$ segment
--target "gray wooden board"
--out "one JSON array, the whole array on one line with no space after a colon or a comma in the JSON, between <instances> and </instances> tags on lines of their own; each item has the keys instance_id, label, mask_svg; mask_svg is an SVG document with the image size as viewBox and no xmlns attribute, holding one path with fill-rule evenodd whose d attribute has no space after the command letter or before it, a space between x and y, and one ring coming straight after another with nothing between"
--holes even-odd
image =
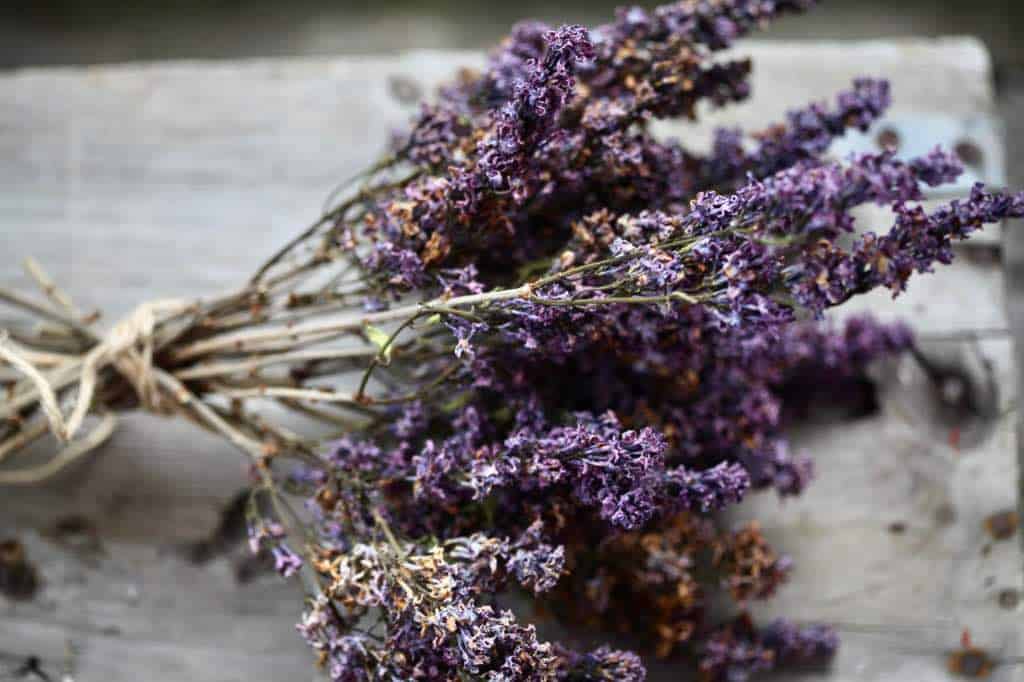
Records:
<instances>
[{"instance_id":1,"label":"gray wooden board","mask_svg":"<svg viewBox=\"0 0 1024 682\"><path fill-rule=\"evenodd\" d=\"M416 109L407 91L427 94L459 65L481 63L478 54L422 52L395 57L159 64L15 71L0 78L0 284L29 287L16 264L33 255L86 307L102 308L109 323L145 299L213 293L236 285L266 254L313 219L332 186L379 156L391 132ZM31 603L0 602L0 653L41 656L47 665L58 665L70 640L76 652L78 680L217 680L314 679L309 657L292 630L299 606L296 588L266 577L240 586L230 556L199 566L185 560L178 548L211 532L227 499L245 483L244 462L228 445L187 425L132 414L102 452L39 489L0 489L0 532L20 536L45 577L45 587ZM793 580L765 611L860 626L887 626L886 635L846 626L842 653L825 680L947 680L942 651L956 647L962 627L970 627L977 641L1008 657L1024 654L1019 611L1000 608L995 597L1001 589L1023 587L1020 544L1009 540L984 549L983 517L1016 504L1016 438L1010 418L1002 418L981 442L956 454L948 445L948 428L927 418L905 388L911 369L890 372L881 415L836 428L804 430L795 440L818 461L819 479L802 498L781 503L769 494L750 500L738 515L760 517L772 539L798 562ZM953 145L966 135L984 152L974 175L1001 183L1003 161L986 52L972 39L924 41L742 46L756 61L753 100L715 116L714 121L757 128L799 103L829 96L859 74L886 75L895 85L892 119L910 148L920 147L915 121ZM903 314L925 333L1006 326L1002 269L983 252L916 284L895 304L882 294L855 303L886 317ZM97 558L69 551L44 532L57 520L75 512L95 522L106 553ZM1001 409L1009 409L1016 389L1010 341L997 338L980 344L980 354L992 363ZM670 129L697 146L708 142L708 124ZM993 675L998 680L1024 679L1019 666L1002 666ZM676 672L658 665L658 679L678 679ZM907 524L902 535L888 532L895 520ZM952 508L952 521L938 521L939 510ZM872 144L866 137L843 146Z\"/></svg>"}]
</instances>

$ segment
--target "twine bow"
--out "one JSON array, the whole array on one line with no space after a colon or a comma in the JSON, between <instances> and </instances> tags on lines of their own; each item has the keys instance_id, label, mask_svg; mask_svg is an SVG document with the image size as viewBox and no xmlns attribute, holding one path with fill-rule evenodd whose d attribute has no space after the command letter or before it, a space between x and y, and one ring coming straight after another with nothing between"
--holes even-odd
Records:
<instances>
[{"instance_id":1,"label":"twine bow","mask_svg":"<svg viewBox=\"0 0 1024 682\"><path fill-rule=\"evenodd\" d=\"M18 376L0 402L0 429L8 427L0 440L0 463L50 432L62 448L41 464L21 469L0 469L0 485L34 483L46 479L105 442L116 428L116 407L108 402L102 373L113 368L133 390L141 407L149 413L180 415L206 429L219 434L248 455L259 472L266 477L265 459L285 445L300 456L315 457L310 444L303 438L243 407L245 399L268 400L318 417L335 426L347 427L354 422L344 415L320 414L297 401L331 401L355 407L364 418L366 409L353 398L330 390L277 385L244 387L218 383L238 374L254 377L261 368L274 365L296 368L319 362L341 363L343 372L360 367L363 360L379 354L379 348L362 339L363 319L359 315L308 332L293 324L292 316L315 311L314 317L350 312L350 304L344 298L330 299L335 305L324 305L314 297L307 305L291 291L309 267L299 267L265 285L257 281L225 294L197 300L168 299L144 303L100 337L89 325L96 317L83 315L35 262L28 259L24 267L47 297L49 305L0 287L0 300L33 314L40 322L37 344L0 329L0 363ZM293 350L299 339L329 341L345 334L356 335L356 346ZM248 324L258 327L267 320L260 313L263 300L280 315L274 329L246 329ZM154 356L165 352L174 369L155 365ZM183 382L203 378L202 395ZM335 291L358 283L357 278L349 282L332 280ZM241 328L244 339L216 330ZM89 413L101 417L93 428L85 426ZM215 332L190 340L189 331ZM42 415L26 422L25 412ZM230 413L218 404L230 400Z\"/></svg>"},{"instance_id":2,"label":"twine bow","mask_svg":"<svg viewBox=\"0 0 1024 682\"><path fill-rule=\"evenodd\" d=\"M108 367L114 367L134 389L140 403L147 411L158 412L166 410L153 364L154 339L153 334L159 319L164 315L180 313L187 304L179 300L159 300L140 305L129 315L119 322L82 357L53 356L62 360L48 376L41 372L33 361L45 360L36 353L13 342L5 331L0 331L0 358L27 378L34 389L19 395L18 399L0 410L0 417L13 418L25 403L36 399L46 417L46 424L39 424L0 448L0 460L40 436L47 428L64 448L43 466L23 471L7 471L0 473L0 483L30 483L47 478L74 460L91 451L106 441L115 430L117 419L113 412L101 410L101 420L93 429L78 438L93 403L100 373ZM57 395L60 389L77 380L78 389L72 409L66 418Z\"/></svg>"}]
</instances>

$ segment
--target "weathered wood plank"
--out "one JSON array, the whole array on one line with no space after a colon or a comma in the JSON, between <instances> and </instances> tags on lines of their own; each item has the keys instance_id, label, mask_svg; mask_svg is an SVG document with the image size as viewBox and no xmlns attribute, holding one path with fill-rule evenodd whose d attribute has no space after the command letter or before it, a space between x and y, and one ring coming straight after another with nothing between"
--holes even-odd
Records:
<instances>
[{"instance_id":1,"label":"weathered wood plank","mask_svg":"<svg viewBox=\"0 0 1024 682\"><path fill-rule=\"evenodd\" d=\"M401 125L415 108L406 91L427 93L462 64L481 62L475 53L416 53L396 58L287 60L27 70L0 76L0 284L28 287L15 265L26 255L39 259L86 307L100 307L113 319L147 298L207 294L237 284L264 255L312 219L333 185L381 154L391 129ZM81 680L171 680L310 679L309 659L291 629L299 607L293 587L265 579L239 586L233 572L234 555L194 566L175 548L210 533L225 502L245 481L244 462L224 443L189 426L139 415L129 417L104 451L41 489L0 489L0 532L20 535L47 582L38 600L26 604L0 601L0 652L40 656L56 671L67 639L76 645ZM1016 438L1008 418L978 447L955 454L948 448L948 425L910 421L897 383L878 417L830 430L811 430L797 438L819 461L820 478L804 498L783 504L763 495L742 510L765 521L771 536L798 561L795 579L772 608L782 613L849 623L906 626L902 635L871 636L847 631L843 651L829 679L838 680L946 680L940 649L956 646L961 626L1006 656L1023 653L1018 610L1001 609L994 596L1002 589L1023 587L1019 543L996 543L983 555L982 517L1016 503ZM716 117L716 122L758 128L798 103L830 96L857 74L886 75L895 83L894 125L923 120L947 136L966 134L984 151L975 175L1000 183L1003 160L993 106L988 55L974 40L744 46L757 63L754 100ZM881 295L857 303L883 315L908 314L923 332L1006 326L999 264L975 257L922 281L896 305ZM108 554L81 558L40 533L71 513L92 520ZM994 364L1000 409L1008 409L1015 390L1009 341L984 342L980 352ZM709 125L673 127L671 132L698 146L707 142ZM998 680L1020 679L1019 668L1002 667ZM908 524L901 536L887 531L893 520ZM863 138L843 146L872 144Z\"/></svg>"}]
</instances>

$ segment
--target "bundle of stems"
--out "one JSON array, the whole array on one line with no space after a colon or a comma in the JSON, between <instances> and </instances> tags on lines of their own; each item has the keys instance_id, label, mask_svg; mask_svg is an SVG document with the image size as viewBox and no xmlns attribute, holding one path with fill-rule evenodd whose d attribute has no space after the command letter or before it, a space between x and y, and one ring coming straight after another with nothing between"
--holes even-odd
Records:
<instances>
[{"instance_id":1,"label":"bundle of stems","mask_svg":"<svg viewBox=\"0 0 1024 682\"><path fill-rule=\"evenodd\" d=\"M119 411L140 408L159 414L178 415L225 437L264 470L269 457L314 458L323 439L295 434L285 425L289 411L321 423L334 433L363 429L383 417L383 407L419 398L442 383L447 375L421 377L416 369L452 353L439 314L462 315L496 301L530 296L531 284L479 294L401 303L387 310L366 313L362 300L370 291L359 259L332 246L378 188L392 188L391 181L367 185L329 212L260 267L250 279L235 291L196 300L162 300L145 303L105 334L96 330L101 314L84 314L35 260L27 259L24 266L44 297L40 298L0 288L0 301L25 314L0 337L1 380L5 389L0 405L0 463L29 451L29 446L49 435L57 447L43 463L0 470L0 484L25 484L43 481L103 443L113 432ZM403 395L373 396L374 385L410 387ZM86 415L100 415L99 423L87 429ZM558 280L557 276L538 279L534 284ZM375 169L382 173L389 164L381 163Z\"/></svg>"}]
</instances>

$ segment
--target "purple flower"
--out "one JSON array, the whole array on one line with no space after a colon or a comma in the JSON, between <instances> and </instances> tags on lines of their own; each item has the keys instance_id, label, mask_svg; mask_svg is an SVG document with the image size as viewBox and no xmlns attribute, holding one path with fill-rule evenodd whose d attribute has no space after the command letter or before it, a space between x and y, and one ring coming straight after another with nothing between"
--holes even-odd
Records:
<instances>
[{"instance_id":1,"label":"purple flower","mask_svg":"<svg viewBox=\"0 0 1024 682\"><path fill-rule=\"evenodd\" d=\"M757 630L745 614L720 628L708 638L701 651L700 669L709 680L725 682L743 682L756 674L786 665L795 665L827 661L834 655L839 644L834 631L831 627L822 625L797 626L782 620L776 620L763 630Z\"/></svg>"},{"instance_id":2,"label":"purple flower","mask_svg":"<svg viewBox=\"0 0 1024 682\"><path fill-rule=\"evenodd\" d=\"M517 82L524 81L531 67L542 59L547 49L547 37L551 30L547 24L537 21L522 21L513 26L508 37L504 39L500 47L489 57L486 78L486 87L492 99L506 99L511 96Z\"/></svg>"},{"instance_id":3,"label":"purple flower","mask_svg":"<svg viewBox=\"0 0 1024 682\"><path fill-rule=\"evenodd\" d=\"M284 527L279 523L275 521L261 521L254 524L249 524L247 530L250 551L254 554L259 554L266 544L275 544L286 535Z\"/></svg>"},{"instance_id":4,"label":"purple flower","mask_svg":"<svg viewBox=\"0 0 1024 682\"><path fill-rule=\"evenodd\" d=\"M391 427L395 435L399 438L405 440L417 437L423 434L427 425L427 415L422 401L412 401L403 406L397 419L393 422Z\"/></svg>"},{"instance_id":5,"label":"purple flower","mask_svg":"<svg viewBox=\"0 0 1024 682\"><path fill-rule=\"evenodd\" d=\"M547 433L524 439L521 432L515 451L525 463L525 469L541 488L559 484L569 484L575 498L583 505L597 508L602 518L623 528L638 528L655 514L662 471L665 440L653 429L623 430L614 414L608 413L597 417L580 412L575 427L555 427Z\"/></svg>"},{"instance_id":6,"label":"purple flower","mask_svg":"<svg viewBox=\"0 0 1024 682\"><path fill-rule=\"evenodd\" d=\"M271 550L274 561L274 569L285 578L290 577L298 572L301 568L303 564L302 559L289 548L285 543L281 542L272 547Z\"/></svg>"},{"instance_id":7,"label":"purple flower","mask_svg":"<svg viewBox=\"0 0 1024 682\"><path fill-rule=\"evenodd\" d=\"M646 671L639 656L631 652L612 649L606 645L595 650L582 654L570 651L561 651L564 662L557 680L612 680L624 682L644 682L647 676Z\"/></svg>"},{"instance_id":8,"label":"purple flower","mask_svg":"<svg viewBox=\"0 0 1024 682\"><path fill-rule=\"evenodd\" d=\"M673 491L678 491L674 501L682 509L692 510L706 513L719 510L729 505L742 501L744 495L751 485L750 475L740 464L723 462L705 471L692 471L682 467L675 468L667 473L668 494L671 500Z\"/></svg>"},{"instance_id":9,"label":"purple flower","mask_svg":"<svg viewBox=\"0 0 1024 682\"><path fill-rule=\"evenodd\" d=\"M703 643L699 664L699 668L705 679L714 682L746 682L757 674L773 669L773 653L755 641L734 638L730 633L715 633Z\"/></svg>"},{"instance_id":10,"label":"purple flower","mask_svg":"<svg viewBox=\"0 0 1024 682\"><path fill-rule=\"evenodd\" d=\"M762 631L761 636L764 646L775 653L776 664L800 664L823 661L833 657L837 650L839 643L837 634L831 626L819 624L806 625L801 627L777 618Z\"/></svg>"},{"instance_id":11,"label":"purple flower","mask_svg":"<svg viewBox=\"0 0 1024 682\"><path fill-rule=\"evenodd\" d=\"M520 584L530 589L536 594L547 591L553 588L565 570L565 556L564 547L556 547L543 543L539 543L530 549L523 548L515 550L508 561L508 568L513 573Z\"/></svg>"},{"instance_id":12,"label":"purple flower","mask_svg":"<svg viewBox=\"0 0 1024 682\"><path fill-rule=\"evenodd\" d=\"M852 89L837 94L835 108L830 110L819 104L813 104L805 108L792 111L787 115L786 125L775 129L770 129L761 135L759 146L749 164L756 174L763 176L783 167L788 167L801 160L813 157L827 150L833 139L850 127L865 132L891 105L890 87L888 81L865 78L859 78L854 81Z\"/></svg>"},{"instance_id":13,"label":"purple flower","mask_svg":"<svg viewBox=\"0 0 1024 682\"><path fill-rule=\"evenodd\" d=\"M388 283L401 290L405 290L417 287L426 282L425 266L419 256L410 249L402 249L389 242L379 242L364 263L371 270L386 274Z\"/></svg>"},{"instance_id":14,"label":"purple flower","mask_svg":"<svg viewBox=\"0 0 1024 682\"><path fill-rule=\"evenodd\" d=\"M454 106L431 105L423 103L418 120L412 126L411 133L396 144L410 161L427 166L438 167L451 160L456 146L471 130L467 116Z\"/></svg>"},{"instance_id":15,"label":"purple flower","mask_svg":"<svg viewBox=\"0 0 1024 682\"><path fill-rule=\"evenodd\" d=\"M551 135L558 115L569 99L574 87L573 70L577 64L591 57L593 51L584 28L577 26L566 26L554 31L547 31L543 37L547 47L543 58L532 62L532 67L523 79L515 82L512 97L492 114L492 133L480 142L477 151L479 157L478 168L492 190L511 193L518 198L526 198L525 178L529 154Z\"/></svg>"},{"instance_id":16,"label":"purple flower","mask_svg":"<svg viewBox=\"0 0 1024 682\"><path fill-rule=\"evenodd\" d=\"M966 237L986 224L1024 216L1024 194L1010 195L986 192L980 184L974 187L968 200L956 200L929 213L922 207L899 203L895 208L898 217L889 232L880 236L870 232L859 238L851 250L847 251L827 241L817 245L803 262L791 269L790 286L794 296L801 304L815 311L843 302L851 296L881 286L888 288L896 295L903 291L911 274L930 272L935 263L949 263L953 260L952 242ZM929 174L944 166L941 156L930 157Z\"/></svg>"}]
</instances>

